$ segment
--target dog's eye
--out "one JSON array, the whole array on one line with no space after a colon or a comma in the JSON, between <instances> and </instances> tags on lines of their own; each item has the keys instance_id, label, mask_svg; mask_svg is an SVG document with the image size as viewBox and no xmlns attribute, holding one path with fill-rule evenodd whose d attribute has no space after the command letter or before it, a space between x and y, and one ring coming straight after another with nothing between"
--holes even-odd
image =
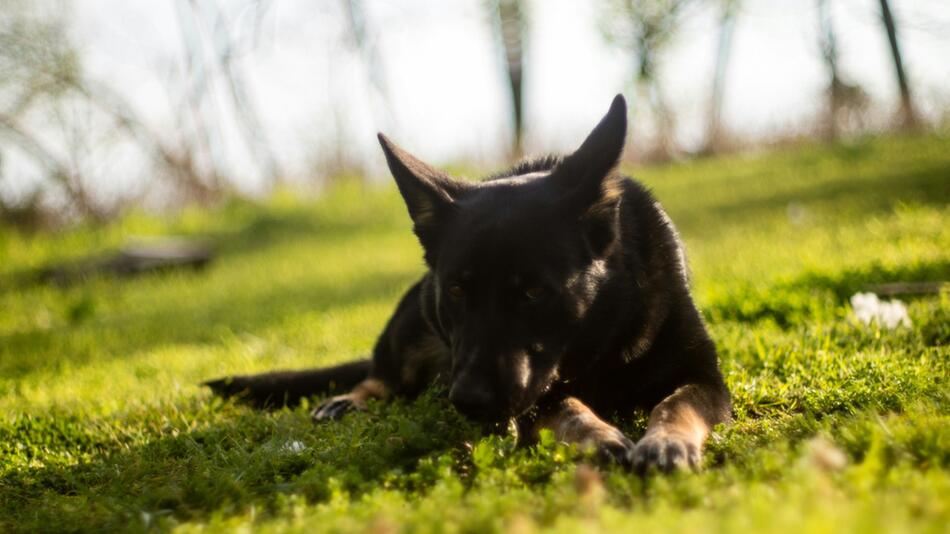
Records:
<instances>
[{"instance_id":1,"label":"dog's eye","mask_svg":"<svg viewBox=\"0 0 950 534\"><path fill-rule=\"evenodd\" d=\"M533 301L538 299L542 297L545 292L544 288L540 287L532 287L525 290L524 294L527 299Z\"/></svg>"},{"instance_id":2,"label":"dog's eye","mask_svg":"<svg viewBox=\"0 0 950 534\"><path fill-rule=\"evenodd\" d=\"M450 297L457 300L464 296L464 291L462 287L457 284L453 284L448 287L447 291Z\"/></svg>"}]
</instances>

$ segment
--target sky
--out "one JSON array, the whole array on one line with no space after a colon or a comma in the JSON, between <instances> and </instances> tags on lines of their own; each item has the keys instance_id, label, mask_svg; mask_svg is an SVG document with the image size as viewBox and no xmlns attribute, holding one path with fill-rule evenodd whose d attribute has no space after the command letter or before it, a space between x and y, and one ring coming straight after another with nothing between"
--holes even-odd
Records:
<instances>
[{"instance_id":1,"label":"sky","mask_svg":"<svg viewBox=\"0 0 950 534\"><path fill-rule=\"evenodd\" d=\"M420 157L436 164L464 161L493 164L503 160L510 140L510 113L504 71L482 0L366 0L366 28L378 56L378 84L371 83L365 59L348 43L340 1L301 0L217 0L236 45L234 64L246 81L248 96L261 120L257 139L266 139L287 178L304 182L319 180L321 156L341 148L376 177L386 177L375 135L380 130ZM74 0L71 9L71 36L79 47L87 75L118 90L155 131L171 134L187 125L180 105L197 79L210 79L210 90L200 97L201 114L213 125L209 143L215 161L243 190L254 192L263 189L262 168L242 134L224 83L199 61L187 68L182 39L200 43L209 60L215 43L211 24L196 24L181 0L130 2L126 0ZM598 3L579 0L528 1L529 31L525 56L526 148L535 154L576 148L619 91L632 97L633 57L605 41L598 27ZM746 0L739 14L728 68L723 116L727 128L745 137L761 137L807 125L820 110L826 79L818 50L816 1L802 0ZM677 140L687 149L696 149L702 141L717 35L717 12L712 2L696 2L664 57L660 79L677 119ZM950 6L945 0L891 0L899 20L906 64L920 106L932 116L946 112L950 94ZM860 83L880 110L891 110L898 99L887 42L880 28L878 0L830 0L846 79ZM147 166L134 151L115 148L101 156L107 161L98 166L104 186L123 189L147 178ZM631 109L632 145L642 141L649 133L635 100ZM25 165L5 174L26 184L36 172ZM215 20L207 8L205 20Z\"/></svg>"}]
</instances>

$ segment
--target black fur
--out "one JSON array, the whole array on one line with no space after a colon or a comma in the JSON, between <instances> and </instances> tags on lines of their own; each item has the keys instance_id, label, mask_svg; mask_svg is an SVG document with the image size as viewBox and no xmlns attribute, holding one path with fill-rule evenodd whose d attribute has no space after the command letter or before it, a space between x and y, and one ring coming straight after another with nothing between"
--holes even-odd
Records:
<instances>
[{"instance_id":1,"label":"black fur","mask_svg":"<svg viewBox=\"0 0 950 534\"><path fill-rule=\"evenodd\" d=\"M501 172L486 177L483 181L491 181L504 178L508 178L521 175L553 170L563 159L561 155L549 154L543 156L527 158L517 163L511 167Z\"/></svg>"},{"instance_id":2,"label":"black fur","mask_svg":"<svg viewBox=\"0 0 950 534\"><path fill-rule=\"evenodd\" d=\"M364 380L371 370L371 360L363 359L333 367L298 371L279 371L249 376L237 376L211 380L204 383L216 394L227 397L236 396L256 407L265 408L285 405L290 406L297 405L304 398L312 396L315 392L328 393L348 391Z\"/></svg>"},{"instance_id":3,"label":"black fur","mask_svg":"<svg viewBox=\"0 0 950 534\"><path fill-rule=\"evenodd\" d=\"M691 466L710 427L729 418L729 396L719 371L716 351L690 295L682 246L671 222L647 188L616 173L626 133L626 106L619 95L606 116L577 151L566 157L549 156L525 162L479 183L456 181L409 155L380 134L380 141L424 249L429 272L405 295L375 346L371 367L339 368L337 382L350 384L361 369L374 385L373 395L415 396L435 380L443 380L456 407L467 416L490 422L515 418L521 428L571 423L584 406L601 416L630 417L635 409L654 410L649 432L640 445L606 436L611 426L584 427L575 441L590 442L603 450L621 449L632 464L671 467L688 454ZM310 375L304 374L261 375L208 383L219 393L241 392L258 405L328 391L326 374ZM359 408L365 389L350 403ZM573 426L560 434L573 437Z\"/></svg>"}]
</instances>

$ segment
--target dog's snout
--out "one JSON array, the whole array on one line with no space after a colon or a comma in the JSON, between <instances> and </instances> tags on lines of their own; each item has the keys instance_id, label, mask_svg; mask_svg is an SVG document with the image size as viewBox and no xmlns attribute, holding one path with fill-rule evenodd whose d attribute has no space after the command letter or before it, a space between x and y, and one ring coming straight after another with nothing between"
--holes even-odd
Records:
<instances>
[{"instance_id":1,"label":"dog's snout","mask_svg":"<svg viewBox=\"0 0 950 534\"><path fill-rule=\"evenodd\" d=\"M451 388L449 394L449 399L459 412L468 417L475 419L483 419L490 416L492 398L489 392L484 388L472 383L462 383L456 382Z\"/></svg>"}]
</instances>

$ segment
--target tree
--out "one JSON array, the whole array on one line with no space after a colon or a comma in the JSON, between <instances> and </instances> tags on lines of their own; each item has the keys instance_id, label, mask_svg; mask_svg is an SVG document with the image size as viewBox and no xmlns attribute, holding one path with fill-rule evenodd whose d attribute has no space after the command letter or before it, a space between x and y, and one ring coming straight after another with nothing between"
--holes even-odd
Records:
<instances>
[{"instance_id":1,"label":"tree","mask_svg":"<svg viewBox=\"0 0 950 534\"><path fill-rule=\"evenodd\" d=\"M887 35L890 48L901 99L901 118L902 126L909 128L915 127L918 122L916 111L913 103L910 86L904 68L897 31L896 23L888 0L880 0L882 22Z\"/></svg>"},{"instance_id":2,"label":"tree","mask_svg":"<svg viewBox=\"0 0 950 534\"><path fill-rule=\"evenodd\" d=\"M222 121L218 105L208 103L212 96L219 81L228 95L233 116L252 160L263 176L273 185L279 182L283 173L268 138L267 131L260 118L256 100L251 96L240 56L247 47L241 42L232 27L234 17L220 7L218 0L177 0L175 4L181 33L183 62L187 75L187 110L191 120L196 156L204 152L210 183L213 187L221 187L222 181L216 170L220 157L220 134L215 135ZM251 22L259 26L266 13L267 2L258 2Z\"/></svg>"},{"instance_id":3,"label":"tree","mask_svg":"<svg viewBox=\"0 0 950 534\"><path fill-rule=\"evenodd\" d=\"M659 77L659 70L663 55L680 25L686 7L692 0L609 0L604 4L601 21L602 29L606 40L629 51L634 59L634 82L641 100L646 101L653 117L657 132L653 154L659 158L668 158L673 152L674 119L670 108L666 101Z\"/></svg>"},{"instance_id":4,"label":"tree","mask_svg":"<svg viewBox=\"0 0 950 534\"><path fill-rule=\"evenodd\" d=\"M389 89L386 80L386 70L378 45L379 39L378 32L374 32L371 26L364 0L342 0L344 13L348 30L348 40L350 44L361 56L368 80L376 96L377 119L387 132L393 121Z\"/></svg>"},{"instance_id":5,"label":"tree","mask_svg":"<svg viewBox=\"0 0 950 534\"><path fill-rule=\"evenodd\" d=\"M828 0L817 0L817 6L819 29L819 40L822 57L828 72L828 86L827 91L828 101L826 133L829 139L834 140L838 135L837 121L836 117L840 106L842 81L838 66L839 58L836 33L834 27Z\"/></svg>"},{"instance_id":6,"label":"tree","mask_svg":"<svg viewBox=\"0 0 950 534\"><path fill-rule=\"evenodd\" d=\"M170 191L190 200L205 202L216 199L221 191L215 168L201 168L193 144L164 137L150 128L121 93L88 77L70 38L63 2L11 0L0 13L0 143L0 149L13 149L33 163L43 173L43 179L29 197L36 207L59 220L68 215L100 222L119 212L120 208L145 193L133 192L127 196L96 195L96 186L110 178L102 163L110 160L105 155L113 147L129 142L152 162L143 190L157 184L156 175L169 181Z\"/></svg>"},{"instance_id":7,"label":"tree","mask_svg":"<svg viewBox=\"0 0 950 534\"><path fill-rule=\"evenodd\" d=\"M511 150L511 155L516 158L521 156L523 151L524 112L523 83L523 61L525 40L527 25L524 7L522 0L489 0L488 5L491 12L496 35L496 41L500 44L507 76L508 85L512 108L512 120L513 132Z\"/></svg>"},{"instance_id":8,"label":"tree","mask_svg":"<svg viewBox=\"0 0 950 534\"><path fill-rule=\"evenodd\" d=\"M725 83L729 59L731 55L732 41L740 0L721 0L721 9L719 21L719 30L717 43L716 56L708 114L706 140L702 152L707 153L714 153L721 146L723 134L722 119L722 106L725 90Z\"/></svg>"},{"instance_id":9,"label":"tree","mask_svg":"<svg viewBox=\"0 0 950 534\"><path fill-rule=\"evenodd\" d=\"M817 6L819 33L819 46L822 58L828 73L828 84L826 89L827 105L825 116L824 132L828 140L836 140L847 127L861 124L870 101L868 94L859 84L846 80L839 67L839 59L840 53L829 0L817 0Z\"/></svg>"},{"instance_id":10,"label":"tree","mask_svg":"<svg viewBox=\"0 0 950 534\"><path fill-rule=\"evenodd\" d=\"M64 15L59 6L46 2L28 2L15 0L6 5L0 18L0 140L9 144L0 148L15 148L45 172L46 186L56 188L82 216L97 220L104 217L103 211L89 195L81 169L75 163L41 137L32 132L26 124L40 107L46 116L52 108L68 97L71 88L80 75L80 64L78 56L67 35ZM38 189L30 195L31 209L38 209L38 204L44 200L43 192ZM1 211L11 211L4 199L0 199Z\"/></svg>"}]
</instances>

